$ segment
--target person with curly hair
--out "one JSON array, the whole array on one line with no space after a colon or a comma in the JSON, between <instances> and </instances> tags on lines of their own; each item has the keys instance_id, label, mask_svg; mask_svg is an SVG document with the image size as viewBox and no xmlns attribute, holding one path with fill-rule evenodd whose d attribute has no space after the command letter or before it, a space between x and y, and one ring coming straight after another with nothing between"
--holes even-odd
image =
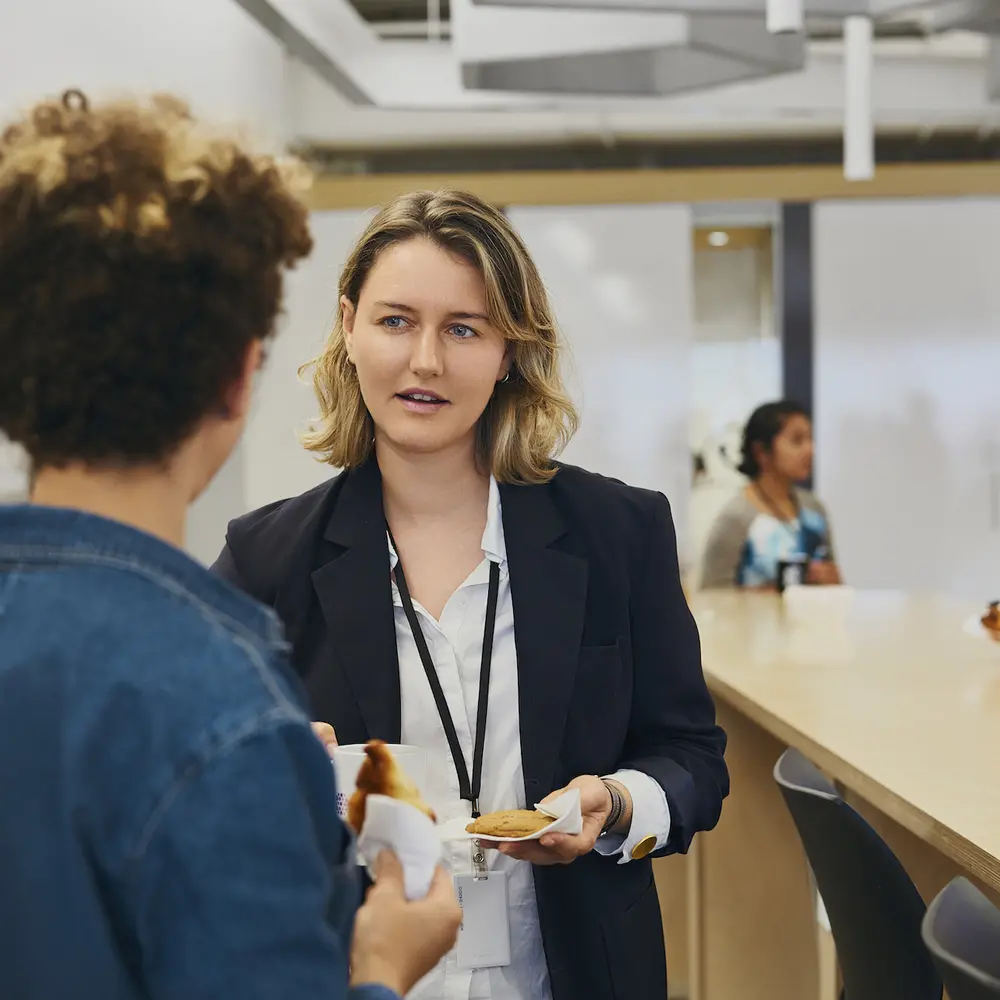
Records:
<instances>
[{"instance_id":1,"label":"person with curly hair","mask_svg":"<svg viewBox=\"0 0 1000 1000\"><path fill-rule=\"evenodd\" d=\"M32 465L31 503L0 512L0 997L32 1000L66 996L104 1000L318 997L387 1000L403 995L453 943L461 914L443 872L424 901L406 902L398 860L384 854L375 888L359 912L360 880L347 834L338 817L330 760L312 730L276 617L182 553L186 510L231 453L246 421L252 382L281 306L284 271L311 252L312 239L292 174L279 163L202 129L176 101L91 105L78 91L60 100L40 103L2 133L0 150L0 430L26 449Z\"/></svg>"}]
</instances>

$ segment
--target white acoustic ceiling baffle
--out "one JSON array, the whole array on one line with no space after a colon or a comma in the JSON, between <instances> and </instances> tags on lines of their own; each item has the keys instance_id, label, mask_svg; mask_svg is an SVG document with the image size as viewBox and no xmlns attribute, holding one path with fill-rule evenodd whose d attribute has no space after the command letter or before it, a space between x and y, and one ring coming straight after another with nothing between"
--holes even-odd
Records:
<instances>
[{"instance_id":1,"label":"white acoustic ceiling baffle","mask_svg":"<svg viewBox=\"0 0 1000 1000\"><path fill-rule=\"evenodd\" d=\"M805 26L804 0L767 0L766 15L766 22L767 30L772 33L799 32L803 31Z\"/></svg>"},{"instance_id":2,"label":"white acoustic ceiling baffle","mask_svg":"<svg viewBox=\"0 0 1000 1000\"><path fill-rule=\"evenodd\" d=\"M478 7L469 0L451 0L452 49L461 63L494 62L517 58L524 59L584 55L600 52L628 52L643 48L655 48L685 45L689 36L689 19L684 15L653 12L608 12L589 10L558 10L550 9L516 10L497 7Z\"/></svg>"},{"instance_id":3,"label":"white acoustic ceiling baffle","mask_svg":"<svg viewBox=\"0 0 1000 1000\"><path fill-rule=\"evenodd\" d=\"M845 23L845 59L844 64L845 82L844 159L845 179L852 181L872 180L875 171L873 103L872 94L873 54L873 23L868 17L850 17Z\"/></svg>"},{"instance_id":4,"label":"white acoustic ceiling baffle","mask_svg":"<svg viewBox=\"0 0 1000 1000\"><path fill-rule=\"evenodd\" d=\"M452 0L452 39L466 88L497 92L600 96L664 96L798 70L804 65L804 38L793 35L769 35L761 18L704 18L649 12L600 12L591 10L513 9L478 6L470 0Z\"/></svg>"}]
</instances>

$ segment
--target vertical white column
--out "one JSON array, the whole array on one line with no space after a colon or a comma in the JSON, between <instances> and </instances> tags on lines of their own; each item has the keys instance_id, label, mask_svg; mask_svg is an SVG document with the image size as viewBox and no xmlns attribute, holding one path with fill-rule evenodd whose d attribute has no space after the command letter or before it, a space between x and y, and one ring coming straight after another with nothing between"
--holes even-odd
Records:
<instances>
[{"instance_id":1,"label":"vertical white column","mask_svg":"<svg viewBox=\"0 0 1000 1000\"><path fill-rule=\"evenodd\" d=\"M796 33L804 30L804 0L767 0L766 15L767 30L772 34L785 33Z\"/></svg>"},{"instance_id":2,"label":"vertical white column","mask_svg":"<svg viewBox=\"0 0 1000 1000\"><path fill-rule=\"evenodd\" d=\"M987 65L989 93L990 100L1000 102L1000 35L991 39Z\"/></svg>"},{"instance_id":3,"label":"vertical white column","mask_svg":"<svg viewBox=\"0 0 1000 1000\"><path fill-rule=\"evenodd\" d=\"M441 41L442 37L441 4L440 0L427 0L427 37L428 41L435 42Z\"/></svg>"},{"instance_id":4,"label":"vertical white column","mask_svg":"<svg viewBox=\"0 0 1000 1000\"><path fill-rule=\"evenodd\" d=\"M853 16L845 19L844 36L845 115L844 120L844 175L848 181L864 181L873 179L875 171L874 129L872 87L873 63L873 24L869 17Z\"/></svg>"}]
</instances>

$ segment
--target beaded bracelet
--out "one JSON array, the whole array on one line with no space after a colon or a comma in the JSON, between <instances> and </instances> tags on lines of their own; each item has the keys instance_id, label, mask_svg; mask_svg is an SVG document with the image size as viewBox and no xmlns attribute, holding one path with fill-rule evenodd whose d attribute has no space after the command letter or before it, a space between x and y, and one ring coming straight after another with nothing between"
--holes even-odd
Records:
<instances>
[{"instance_id":1,"label":"beaded bracelet","mask_svg":"<svg viewBox=\"0 0 1000 1000\"><path fill-rule=\"evenodd\" d=\"M601 779L610 793L612 804L609 814L602 830L602 834L606 834L615 829L620 822L624 814L626 805L624 796L615 784L605 779Z\"/></svg>"}]
</instances>

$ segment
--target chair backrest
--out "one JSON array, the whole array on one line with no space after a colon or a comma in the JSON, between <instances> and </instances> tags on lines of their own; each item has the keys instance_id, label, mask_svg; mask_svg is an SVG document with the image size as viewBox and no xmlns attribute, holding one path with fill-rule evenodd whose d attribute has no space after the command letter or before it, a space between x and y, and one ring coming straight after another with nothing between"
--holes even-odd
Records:
<instances>
[{"instance_id":1,"label":"chair backrest","mask_svg":"<svg viewBox=\"0 0 1000 1000\"><path fill-rule=\"evenodd\" d=\"M942 985L921 935L921 923L927 908L895 854L865 819L842 799L833 785L799 752L790 748L778 761L773 772L798 830L830 921L848 1000L941 1000Z\"/></svg>"},{"instance_id":2,"label":"chair backrest","mask_svg":"<svg viewBox=\"0 0 1000 1000\"><path fill-rule=\"evenodd\" d=\"M951 1000L997 1000L1000 996L1000 911L968 880L960 877L952 881L932 902L923 921L923 937L944 982Z\"/></svg>"}]
</instances>

